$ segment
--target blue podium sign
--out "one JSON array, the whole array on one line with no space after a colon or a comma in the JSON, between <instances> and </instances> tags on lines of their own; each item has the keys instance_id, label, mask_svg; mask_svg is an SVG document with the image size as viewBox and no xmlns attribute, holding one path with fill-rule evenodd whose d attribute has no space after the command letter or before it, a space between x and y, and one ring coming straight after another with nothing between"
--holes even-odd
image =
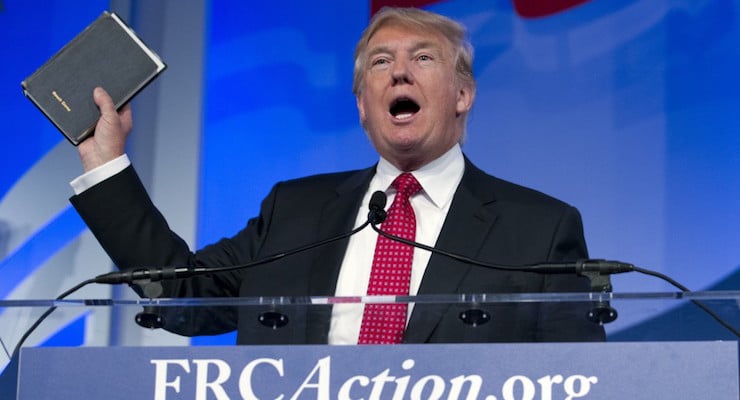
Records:
<instances>
[{"instance_id":1,"label":"blue podium sign","mask_svg":"<svg viewBox=\"0 0 740 400\"><path fill-rule=\"evenodd\" d=\"M488 400L581 399L738 399L738 342L631 342L627 343L579 343L359 346L274 346L184 347L33 348L23 350L20 365L18 399L29 400L85 398L90 399L424 399L484 399Z\"/></svg>"}]
</instances>

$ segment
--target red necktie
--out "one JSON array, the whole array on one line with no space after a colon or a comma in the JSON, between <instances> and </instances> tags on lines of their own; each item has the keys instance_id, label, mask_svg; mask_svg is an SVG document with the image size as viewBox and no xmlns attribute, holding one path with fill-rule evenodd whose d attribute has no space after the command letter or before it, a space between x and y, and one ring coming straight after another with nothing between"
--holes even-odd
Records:
<instances>
[{"instance_id":1,"label":"red necktie","mask_svg":"<svg viewBox=\"0 0 740 400\"><path fill-rule=\"evenodd\" d=\"M409 290L414 247L390 240L378 235L367 295L409 295ZM365 304L358 344L386 344L401 343L407 319L407 304ZM411 173L403 173L396 178L391 186L398 191L388 213L387 218L381 227L384 232L410 240L415 240L416 224L415 214L409 200L411 196L421 190L421 186Z\"/></svg>"}]
</instances>

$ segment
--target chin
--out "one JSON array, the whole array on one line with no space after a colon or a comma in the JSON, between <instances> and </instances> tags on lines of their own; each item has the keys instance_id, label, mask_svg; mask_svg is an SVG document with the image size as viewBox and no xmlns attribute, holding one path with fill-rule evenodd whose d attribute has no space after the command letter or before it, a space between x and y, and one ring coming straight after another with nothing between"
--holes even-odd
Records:
<instances>
[{"instance_id":1,"label":"chin","mask_svg":"<svg viewBox=\"0 0 740 400\"><path fill-rule=\"evenodd\" d=\"M421 142L418 137L412 136L405 136L403 137L395 137L390 143L393 150L398 154L405 154L417 152Z\"/></svg>"}]
</instances>

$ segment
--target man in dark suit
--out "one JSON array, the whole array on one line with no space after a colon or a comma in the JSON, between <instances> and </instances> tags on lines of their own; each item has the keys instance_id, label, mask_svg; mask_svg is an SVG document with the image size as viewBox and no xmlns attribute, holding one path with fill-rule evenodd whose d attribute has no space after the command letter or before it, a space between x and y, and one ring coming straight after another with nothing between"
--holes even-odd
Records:
<instances>
[{"instance_id":1,"label":"man in dark suit","mask_svg":"<svg viewBox=\"0 0 740 400\"><path fill-rule=\"evenodd\" d=\"M380 157L379 164L364 170L314 176L277 184L262 204L260 213L235 235L193 253L172 231L150 200L124 153L125 140L133 124L128 106L117 114L107 93L97 88L94 95L102 114L94 136L78 146L86 174L72 182L76 195L70 200L119 268L128 269L149 265L217 267L242 264L344 233L365 221L371 193L382 189L392 201L400 197L392 182L402 173L411 173L422 189L407 200L415 217L414 240L489 263L517 265L585 258L587 254L579 212L575 208L541 193L489 176L474 166L461 152L467 116L475 96L471 49L459 24L442 16L415 9L384 9L375 16L356 47L354 85L361 122ZM362 296L375 284L374 251L378 235L368 229L347 239L253 268L164 282L164 297L337 296ZM440 342L553 341L604 340L603 328L586 320L587 305L576 303L481 304L491 321L476 326L462 322L471 305L418 304L406 311L408 317L402 340L409 343ZM276 310L290 317L286 328L272 329L259 322L268 310L253 307L168 309L166 329L185 335L215 334L238 329L238 343L357 343L366 322L361 305L344 305ZM409 269L402 293L419 294L568 292L588 290L588 280L580 277L494 270L463 263L417 249L407 258Z\"/></svg>"}]
</instances>

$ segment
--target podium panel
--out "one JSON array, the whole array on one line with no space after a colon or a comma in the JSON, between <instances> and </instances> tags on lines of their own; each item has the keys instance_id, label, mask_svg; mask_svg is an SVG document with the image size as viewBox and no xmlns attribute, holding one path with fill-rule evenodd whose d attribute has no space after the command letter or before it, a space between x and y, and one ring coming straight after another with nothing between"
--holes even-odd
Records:
<instances>
[{"instance_id":1,"label":"podium panel","mask_svg":"<svg viewBox=\"0 0 740 400\"><path fill-rule=\"evenodd\" d=\"M22 350L18 400L38 400L68 398L105 399L453 399L511 400L516 399L689 399L738 400L738 353L737 342L634 342L630 343L577 343L357 346L265 346L197 347L33 348Z\"/></svg>"}]
</instances>

